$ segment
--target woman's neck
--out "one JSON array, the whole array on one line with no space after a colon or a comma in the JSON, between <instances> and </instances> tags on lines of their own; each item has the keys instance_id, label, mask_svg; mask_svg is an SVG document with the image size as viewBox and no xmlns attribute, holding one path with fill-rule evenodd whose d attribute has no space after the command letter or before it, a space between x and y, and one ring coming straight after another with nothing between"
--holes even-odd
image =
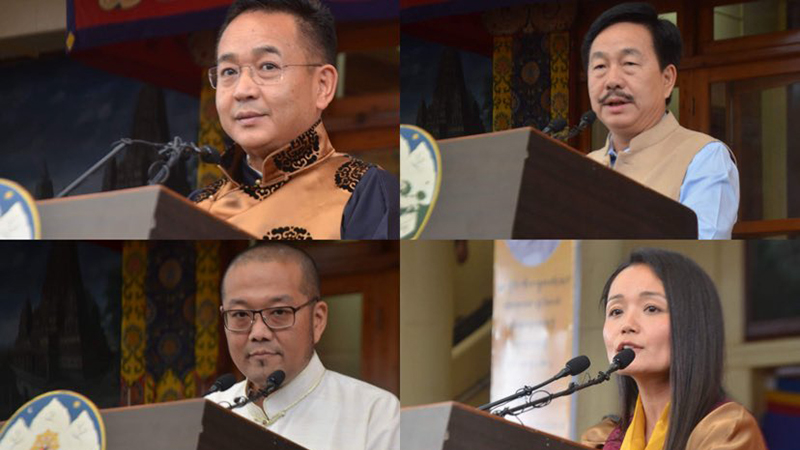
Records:
<instances>
[{"instance_id":1,"label":"woman's neck","mask_svg":"<svg viewBox=\"0 0 800 450\"><path fill-rule=\"evenodd\" d=\"M635 380L637 384L645 416L645 441L648 443L658 420L671 397L671 392L668 375L666 378L662 377L656 377L638 378Z\"/></svg>"}]
</instances>

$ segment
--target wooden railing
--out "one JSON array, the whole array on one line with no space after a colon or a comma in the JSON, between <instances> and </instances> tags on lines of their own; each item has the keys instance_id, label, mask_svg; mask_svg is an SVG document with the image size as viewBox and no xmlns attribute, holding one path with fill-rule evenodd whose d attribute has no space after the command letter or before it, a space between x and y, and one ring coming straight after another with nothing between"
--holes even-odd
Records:
<instances>
[{"instance_id":1,"label":"wooden railing","mask_svg":"<svg viewBox=\"0 0 800 450\"><path fill-rule=\"evenodd\" d=\"M781 236L794 237L800 235L800 218L788 218L786 219L763 220L755 221L746 221L736 223L733 229L733 239L753 239L769 237L777 237Z\"/></svg>"}]
</instances>

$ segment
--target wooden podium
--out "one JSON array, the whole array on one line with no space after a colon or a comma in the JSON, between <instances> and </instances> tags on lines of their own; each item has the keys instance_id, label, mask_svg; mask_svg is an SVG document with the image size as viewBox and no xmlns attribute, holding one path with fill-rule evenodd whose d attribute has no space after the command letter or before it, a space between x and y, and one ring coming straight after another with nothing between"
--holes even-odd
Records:
<instances>
[{"instance_id":1,"label":"wooden podium","mask_svg":"<svg viewBox=\"0 0 800 450\"><path fill-rule=\"evenodd\" d=\"M106 429L108 450L304 450L305 448L268 430L267 429L212 402L204 399L194 399L183 401L101 410Z\"/></svg>"},{"instance_id":2,"label":"wooden podium","mask_svg":"<svg viewBox=\"0 0 800 450\"><path fill-rule=\"evenodd\" d=\"M591 160L576 150L530 127L439 141L442 164L440 193L420 239L599 238L674 238L697 239L697 220L693 211L677 202Z\"/></svg>"},{"instance_id":3,"label":"wooden podium","mask_svg":"<svg viewBox=\"0 0 800 450\"><path fill-rule=\"evenodd\" d=\"M496 449L511 450L585 450L590 448L577 443L523 426L456 402L446 402L418 407L404 408L401 413L401 446L403 450L492 450Z\"/></svg>"},{"instance_id":4,"label":"wooden podium","mask_svg":"<svg viewBox=\"0 0 800 450\"><path fill-rule=\"evenodd\" d=\"M36 201L42 226L42 239L179 239L186 240L209 239L251 239L253 236L197 207L190 201L171 190L159 185L155 185L79 196Z\"/></svg>"}]
</instances>

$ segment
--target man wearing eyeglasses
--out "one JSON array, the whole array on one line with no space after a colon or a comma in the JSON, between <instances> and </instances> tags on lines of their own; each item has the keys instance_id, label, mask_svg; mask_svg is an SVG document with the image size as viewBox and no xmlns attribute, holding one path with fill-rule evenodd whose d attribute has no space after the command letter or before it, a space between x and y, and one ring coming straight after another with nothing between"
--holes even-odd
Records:
<instances>
[{"instance_id":1,"label":"man wearing eyeglasses","mask_svg":"<svg viewBox=\"0 0 800 450\"><path fill-rule=\"evenodd\" d=\"M332 13L318 0L238 0L231 5L219 35L217 47L217 65L209 70L209 79L216 92L216 104L222 127L237 144L223 154L220 166L224 177L192 197L200 207L252 234L267 239L398 239L399 186L395 177L380 168L334 150L320 117L335 95L338 78L336 67L336 33Z\"/></svg>"},{"instance_id":2,"label":"man wearing eyeglasses","mask_svg":"<svg viewBox=\"0 0 800 450\"><path fill-rule=\"evenodd\" d=\"M235 258L223 276L221 309L231 359L247 379L224 391L212 394L206 398L221 404L234 405L237 398L246 397L266 387L268 376L277 370L285 371L285 379L279 388L267 397L232 410L311 450L338 449L372 449L376 450L399 449L399 403L394 395L368 384L326 369L313 349L326 328L328 309L326 303L320 300L319 277L313 261L305 252L284 244L273 243L250 248Z\"/></svg>"}]
</instances>

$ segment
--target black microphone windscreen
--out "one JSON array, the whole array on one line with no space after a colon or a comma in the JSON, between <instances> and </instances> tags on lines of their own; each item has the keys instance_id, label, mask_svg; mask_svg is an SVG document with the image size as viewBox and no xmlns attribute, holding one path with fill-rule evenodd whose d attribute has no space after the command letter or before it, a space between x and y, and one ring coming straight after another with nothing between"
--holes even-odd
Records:
<instances>
[{"instance_id":1,"label":"black microphone windscreen","mask_svg":"<svg viewBox=\"0 0 800 450\"><path fill-rule=\"evenodd\" d=\"M572 359L566 363L566 367L569 371L569 375L575 376L583 372L588 369L591 363L588 357L584 355L580 355Z\"/></svg>"},{"instance_id":2,"label":"black microphone windscreen","mask_svg":"<svg viewBox=\"0 0 800 450\"><path fill-rule=\"evenodd\" d=\"M212 146L205 145L200 148L199 154L202 161L211 164L220 164L221 160L221 156L219 152L216 151Z\"/></svg>"},{"instance_id":3,"label":"black microphone windscreen","mask_svg":"<svg viewBox=\"0 0 800 450\"><path fill-rule=\"evenodd\" d=\"M626 348L621 351L614 356L613 361L620 368L618 369L623 369L630 365L636 356L634 351L630 348Z\"/></svg>"},{"instance_id":4,"label":"black microphone windscreen","mask_svg":"<svg viewBox=\"0 0 800 450\"><path fill-rule=\"evenodd\" d=\"M277 388L281 385L285 378L285 372L281 370L278 370L269 375L268 380L271 383Z\"/></svg>"},{"instance_id":5,"label":"black microphone windscreen","mask_svg":"<svg viewBox=\"0 0 800 450\"><path fill-rule=\"evenodd\" d=\"M214 383L209 390L205 395L220 391L224 391L228 389L233 386L236 382L236 377L230 373L226 373L218 378Z\"/></svg>"},{"instance_id":6,"label":"black microphone windscreen","mask_svg":"<svg viewBox=\"0 0 800 450\"><path fill-rule=\"evenodd\" d=\"M550 127L550 132L553 133L557 133L564 129L567 125L567 121L563 118L559 118L552 121Z\"/></svg>"},{"instance_id":7,"label":"black microphone windscreen","mask_svg":"<svg viewBox=\"0 0 800 450\"><path fill-rule=\"evenodd\" d=\"M589 110L583 114L580 120L580 123L585 123L586 125L587 126L592 124L596 119L596 114L593 110Z\"/></svg>"},{"instance_id":8,"label":"black microphone windscreen","mask_svg":"<svg viewBox=\"0 0 800 450\"><path fill-rule=\"evenodd\" d=\"M220 390L227 390L236 383L236 377L230 373L226 373L218 378L215 384L218 384L220 386Z\"/></svg>"}]
</instances>

